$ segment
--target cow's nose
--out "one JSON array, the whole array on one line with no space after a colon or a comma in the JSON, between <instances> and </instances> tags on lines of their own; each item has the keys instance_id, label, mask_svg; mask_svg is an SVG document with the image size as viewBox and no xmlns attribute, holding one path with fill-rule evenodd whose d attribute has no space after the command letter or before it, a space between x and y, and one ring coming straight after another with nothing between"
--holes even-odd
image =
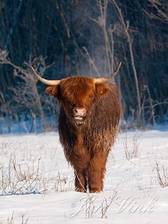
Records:
<instances>
[{"instance_id":1,"label":"cow's nose","mask_svg":"<svg viewBox=\"0 0 168 224\"><path fill-rule=\"evenodd\" d=\"M82 116L82 117L86 116L86 109L84 108L79 108L77 107L73 109L74 116Z\"/></svg>"}]
</instances>

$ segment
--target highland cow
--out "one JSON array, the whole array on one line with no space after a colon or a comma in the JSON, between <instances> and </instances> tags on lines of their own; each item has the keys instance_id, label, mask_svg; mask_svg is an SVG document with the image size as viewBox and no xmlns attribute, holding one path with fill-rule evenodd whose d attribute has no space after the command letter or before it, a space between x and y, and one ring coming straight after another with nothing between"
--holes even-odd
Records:
<instances>
[{"instance_id":1,"label":"highland cow","mask_svg":"<svg viewBox=\"0 0 168 224\"><path fill-rule=\"evenodd\" d=\"M103 181L106 163L108 155L117 133L120 118L121 110L117 88L115 84L106 79L98 78L100 79L79 76L77 77L70 77L60 80L48 80L41 78L36 72L36 75L40 81L47 85L46 92L50 95L56 97L60 105L59 126L59 130L60 140L63 146L66 159L71 164L74 169L75 179L75 187L76 191L85 192L89 189L89 192L99 192L103 190Z\"/></svg>"}]
</instances>

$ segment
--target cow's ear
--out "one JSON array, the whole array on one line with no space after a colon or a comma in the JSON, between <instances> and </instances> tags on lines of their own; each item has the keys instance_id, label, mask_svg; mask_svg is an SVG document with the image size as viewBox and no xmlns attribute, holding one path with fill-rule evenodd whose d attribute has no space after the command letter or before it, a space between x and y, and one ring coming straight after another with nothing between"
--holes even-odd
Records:
<instances>
[{"instance_id":1,"label":"cow's ear","mask_svg":"<svg viewBox=\"0 0 168 224\"><path fill-rule=\"evenodd\" d=\"M108 85L105 83L99 83L95 84L95 86L96 94L99 96L106 94L109 89Z\"/></svg>"},{"instance_id":2,"label":"cow's ear","mask_svg":"<svg viewBox=\"0 0 168 224\"><path fill-rule=\"evenodd\" d=\"M58 95L58 85L54 86L48 86L45 90L45 91L48 95L57 97Z\"/></svg>"}]
</instances>

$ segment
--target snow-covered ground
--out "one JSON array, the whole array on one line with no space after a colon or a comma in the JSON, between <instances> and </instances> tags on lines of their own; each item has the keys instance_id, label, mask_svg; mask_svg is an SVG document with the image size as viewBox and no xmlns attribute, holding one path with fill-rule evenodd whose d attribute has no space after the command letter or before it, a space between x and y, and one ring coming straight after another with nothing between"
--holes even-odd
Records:
<instances>
[{"instance_id":1,"label":"snow-covered ground","mask_svg":"<svg viewBox=\"0 0 168 224\"><path fill-rule=\"evenodd\" d=\"M59 142L59 138L57 133L22 135L12 135L0 136L0 224L43 224L72 223L76 224L89 223L104 224L108 223L115 224L153 224L168 223L168 131L139 131L120 133L112 150L109 156L104 187L104 192L92 194L79 193L74 191L73 178L73 170L67 163L64 157L62 148Z\"/></svg>"}]
</instances>

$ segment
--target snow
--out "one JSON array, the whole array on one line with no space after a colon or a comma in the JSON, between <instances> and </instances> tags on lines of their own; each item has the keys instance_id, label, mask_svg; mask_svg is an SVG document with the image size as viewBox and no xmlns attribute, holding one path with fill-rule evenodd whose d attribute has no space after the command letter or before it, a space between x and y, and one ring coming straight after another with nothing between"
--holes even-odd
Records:
<instances>
[{"instance_id":1,"label":"snow","mask_svg":"<svg viewBox=\"0 0 168 224\"><path fill-rule=\"evenodd\" d=\"M1 135L0 140L0 224L33 224L38 223L43 224L70 223L77 224L89 223L104 224L108 223L113 224L129 224L133 223L142 224L159 224L168 222L168 131L164 130L154 130L150 131L136 131L120 133L112 150L109 156L107 164L106 177L104 183L104 192L92 194L75 192L73 181L74 181L73 170L66 161L64 156L62 147L59 142L58 133L35 134L19 135ZM157 167L157 163L162 182L159 182Z\"/></svg>"}]
</instances>

